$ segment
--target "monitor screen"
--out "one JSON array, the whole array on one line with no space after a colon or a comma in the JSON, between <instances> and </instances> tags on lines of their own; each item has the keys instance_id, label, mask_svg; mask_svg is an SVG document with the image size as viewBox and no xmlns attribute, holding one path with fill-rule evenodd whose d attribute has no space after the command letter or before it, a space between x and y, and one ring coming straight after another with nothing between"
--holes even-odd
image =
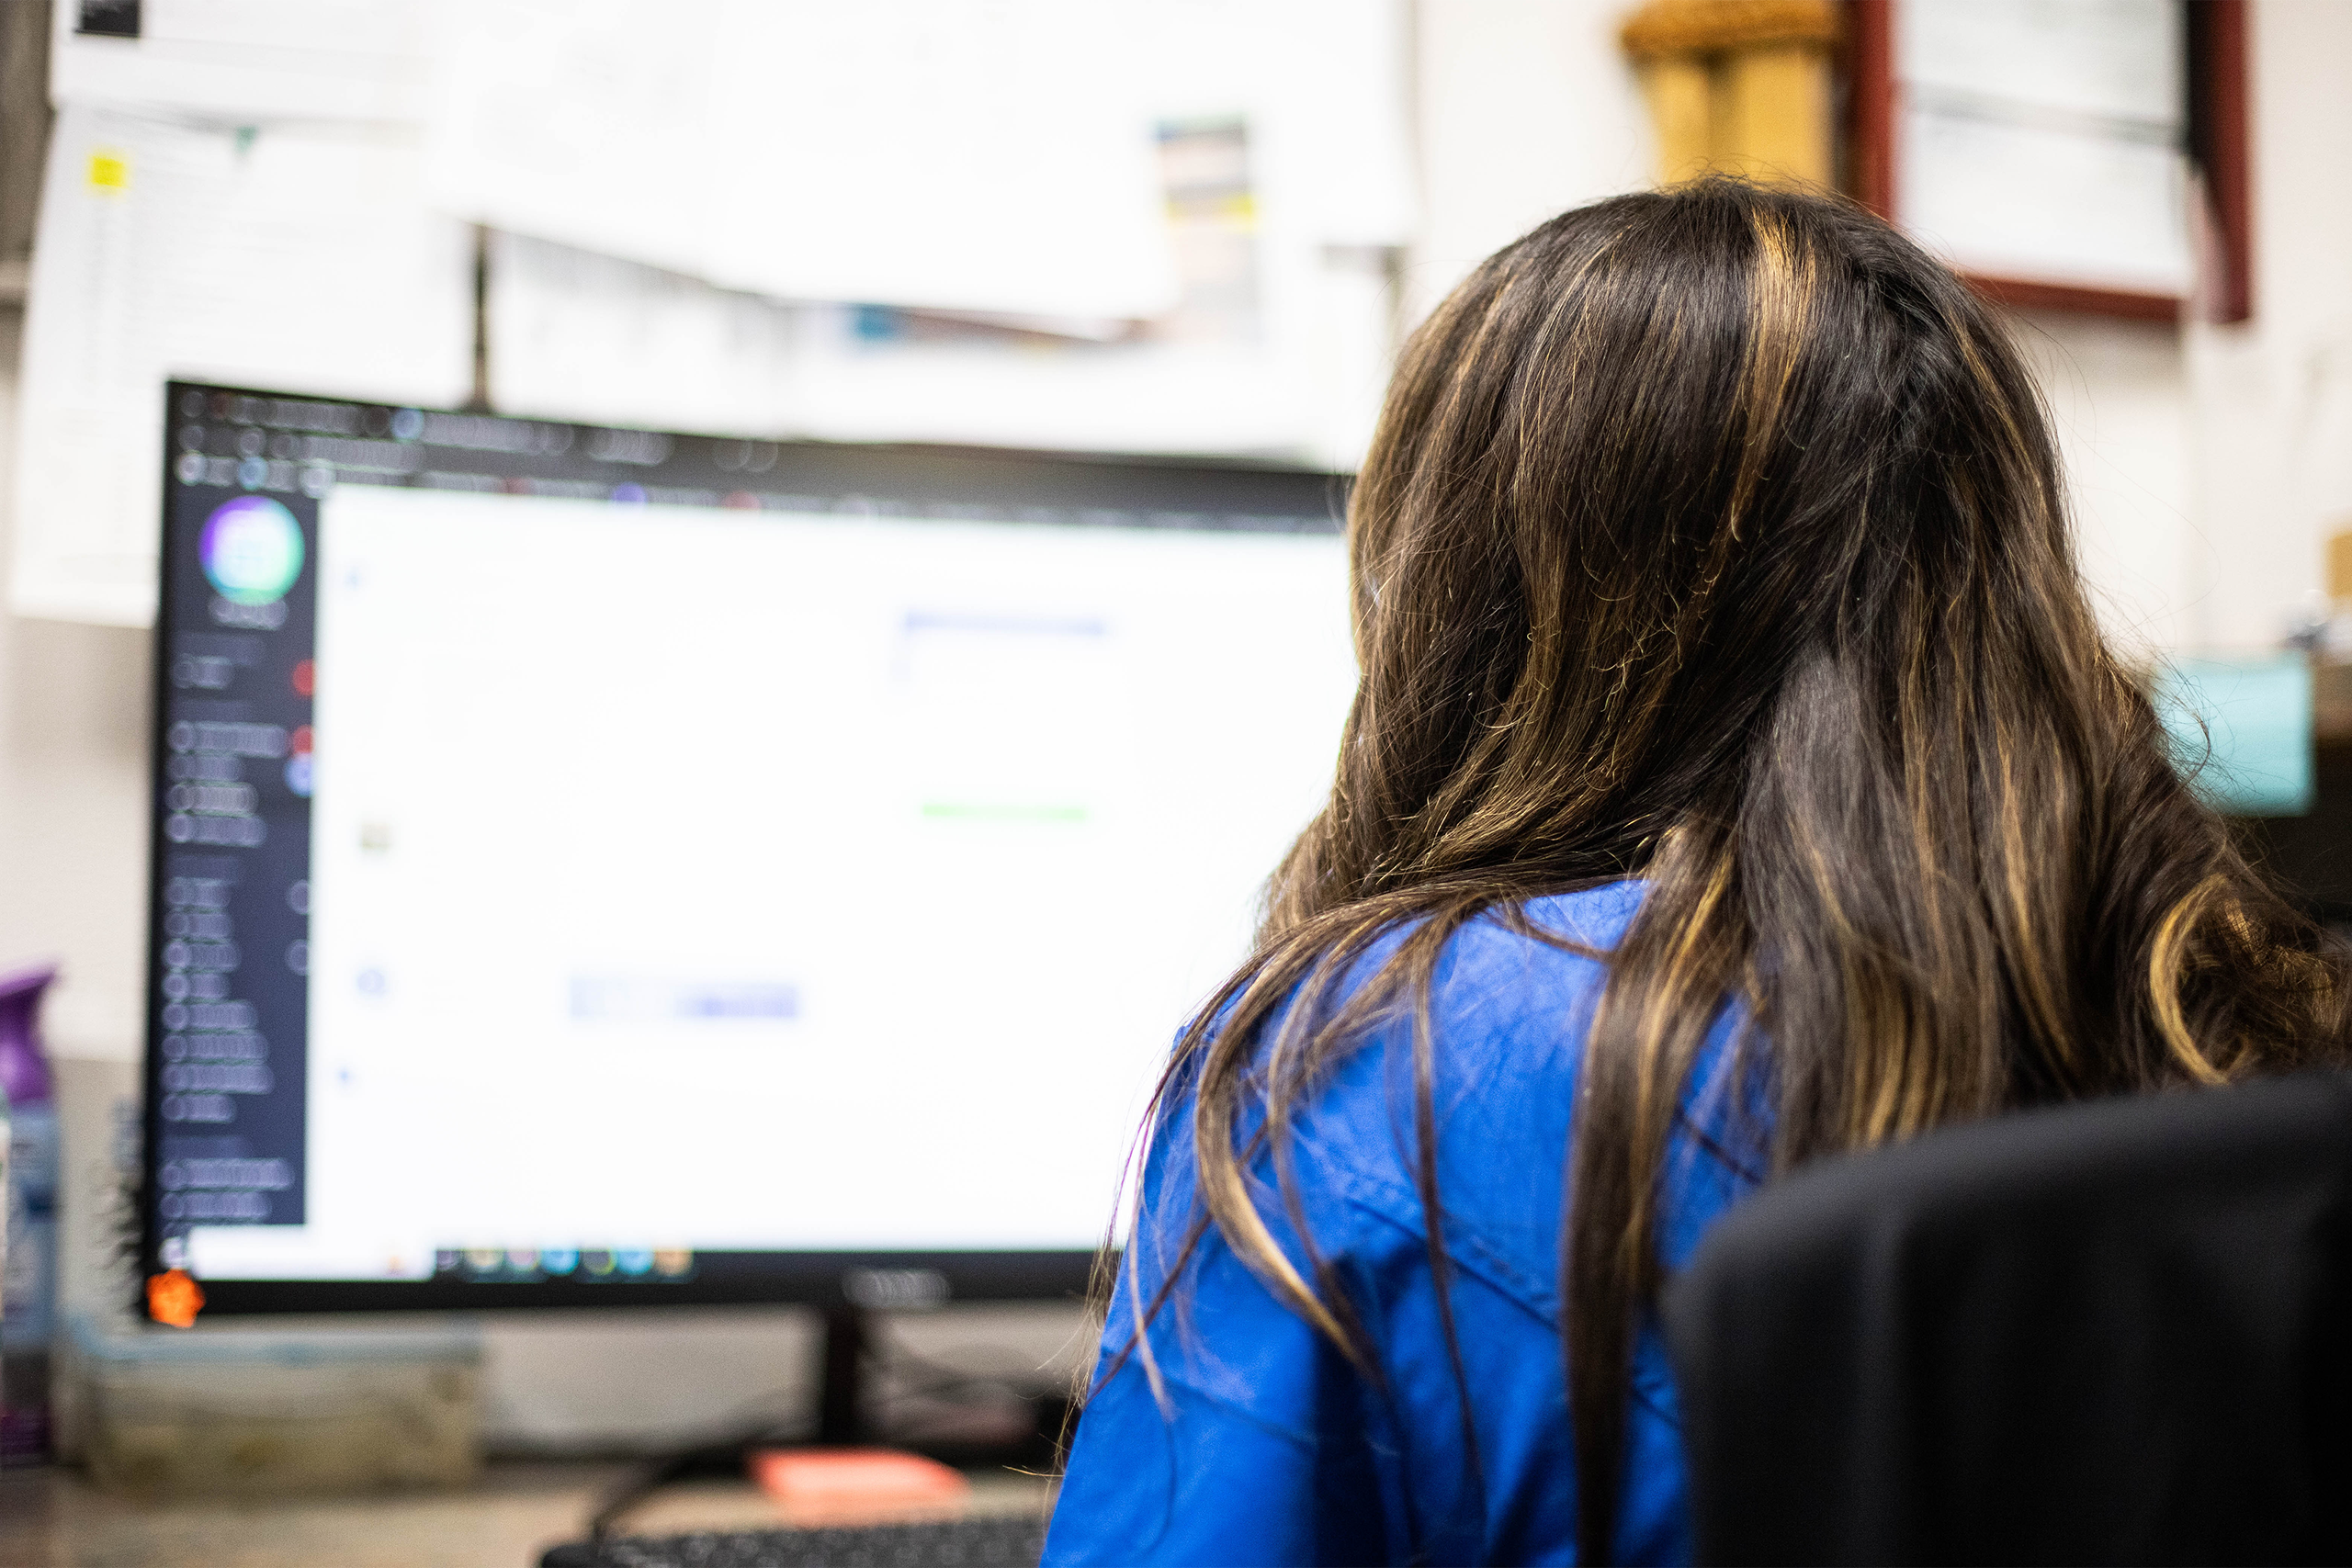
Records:
<instances>
[{"instance_id":1,"label":"monitor screen","mask_svg":"<svg viewBox=\"0 0 2352 1568\"><path fill-rule=\"evenodd\" d=\"M1121 1170L1175 1028L1246 953L1259 886L1326 794L1353 682L1339 480L1274 467L695 437L173 385L159 632L146 1223L150 1267L191 1272L216 1310L830 1298L845 1287L1005 1296L1071 1290L1108 1231Z\"/></svg>"}]
</instances>

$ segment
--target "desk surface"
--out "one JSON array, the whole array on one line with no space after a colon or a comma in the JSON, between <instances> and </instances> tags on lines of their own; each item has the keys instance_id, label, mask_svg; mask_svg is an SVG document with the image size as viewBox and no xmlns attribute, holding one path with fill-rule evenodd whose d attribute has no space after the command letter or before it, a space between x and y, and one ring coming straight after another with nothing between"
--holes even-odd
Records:
<instances>
[{"instance_id":1,"label":"desk surface","mask_svg":"<svg viewBox=\"0 0 2352 1568\"><path fill-rule=\"evenodd\" d=\"M581 1537L594 1500L629 1472L628 1465L508 1462L491 1465L479 1486L464 1491L345 1498L261 1501L135 1501L98 1492L79 1472L53 1469L0 1473L0 1568L532 1568L547 1545ZM746 1482L690 1483L666 1491L631 1513L625 1528L641 1533L778 1527L783 1521L773 1505ZM1045 1508L1049 1491L1042 1480L1001 1472L975 1478L972 1511L1001 1514Z\"/></svg>"}]
</instances>

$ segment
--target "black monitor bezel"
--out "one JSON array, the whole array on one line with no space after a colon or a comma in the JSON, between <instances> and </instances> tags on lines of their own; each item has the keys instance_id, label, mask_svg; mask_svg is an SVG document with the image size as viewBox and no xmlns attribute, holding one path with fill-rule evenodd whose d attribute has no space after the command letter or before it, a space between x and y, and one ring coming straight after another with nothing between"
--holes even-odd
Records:
<instances>
[{"instance_id":1,"label":"black monitor bezel","mask_svg":"<svg viewBox=\"0 0 2352 1568\"><path fill-rule=\"evenodd\" d=\"M860 1280L913 1270L945 1301L1070 1301L1086 1295L1107 1252L1091 1249L795 1251L703 1254L687 1278L670 1280L434 1277L419 1280L200 1278L206 1316L785 1304L827 1307L875 1304L861 1296ZM827 464L894 468L937 486L944 476L985 477L1044 464L1060 469L1080 493L1171 487L1228 491L1238 505L1283 502L1271 515L1296 518L1299 532L1338 532L1343 525L1350 476L1276 459L1064 451L910 443L854 443L774 437L757 443ZM168 843L164 834L169 682L176 625L165 578L171 568L172 442L184 394L346 404L368 410L412 410L425 416L508 417L369 400L175 379L163 389L164 444L156 610L150 687L147 931L142 971L142 1142L138 1220L141 1282L164 1270L157 1163L163 1145L164 1026L157 977L165 929ZM670 442L741 446L744 438L659 430ZM647 429L531 418L529 422L583 433ZM1320 516L1311 517L1294 504L1308 486L1321 494ZM143 1288L133 1310L145 1316L150 1308Z\"/></svg>"}]
</instances>

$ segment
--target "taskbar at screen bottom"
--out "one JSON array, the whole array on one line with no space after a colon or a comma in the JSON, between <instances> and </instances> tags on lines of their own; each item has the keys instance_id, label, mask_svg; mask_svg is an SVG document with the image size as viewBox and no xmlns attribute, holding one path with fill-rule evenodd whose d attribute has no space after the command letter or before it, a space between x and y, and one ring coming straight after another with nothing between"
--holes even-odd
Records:
<instances>
[{"instance_id":1,"label":"taskbar at screen bottom","mask_svg":"<svg viewBox=\"0 0 2352 1568\"><path fill-rule=\"evenodd\" d=\"M433 1276L420 1279L286 1280L198 1277L205 1316L294 1313L524 1309L585 1307L785 1303L921 1311L959 1301L1078 1300L1088 1291L1100 1255L1087 1249L1019 1252L810 1252L696 1251L639 1269L571 1268L560 1274L512 1258L441 1255Z\"/></svg>"}]
</instances>

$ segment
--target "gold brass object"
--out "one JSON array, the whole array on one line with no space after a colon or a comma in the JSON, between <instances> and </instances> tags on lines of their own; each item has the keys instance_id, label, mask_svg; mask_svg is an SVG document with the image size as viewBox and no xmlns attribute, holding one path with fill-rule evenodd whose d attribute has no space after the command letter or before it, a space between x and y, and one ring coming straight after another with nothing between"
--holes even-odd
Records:
<instances>
[{"instance_id":1,"label":"gold brass object","mask_svg":"<svg viewBox=\"0 0 2352 1568\"><path fill-rule=\"evenodd\" d=\"M1624 22L1620 40L1640 73L1657 135L1659 182L1671 185L1712 171L1736 174L1768 183L1831 186L1835 179L1831 70L1841 25L1835 0L1651 0Z\"/></svg>"}]
</instances>

